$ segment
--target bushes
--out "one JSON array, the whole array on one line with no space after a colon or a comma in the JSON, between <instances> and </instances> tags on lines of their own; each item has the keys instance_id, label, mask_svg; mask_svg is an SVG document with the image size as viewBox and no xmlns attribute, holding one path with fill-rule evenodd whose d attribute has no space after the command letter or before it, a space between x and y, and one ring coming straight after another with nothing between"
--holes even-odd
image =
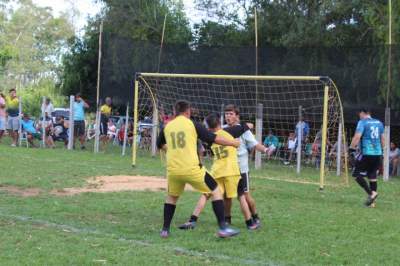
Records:
<instances>
[{"instance_id":1,"label":"bushes","mask_svg":"<svg viewBox=\"0 0 400 266\"><path fill-rule=\"evenodd\" d=\"M56 86L53 80L49 79L43 79L37 84L33 85L26 88L22 88L17 91L18 96L21 96L23 113L27 113L38 118L41 114L42 97L46 97L50 98L52 103L54 107L68 107L67 100L68 97L61 95L60 89Z\"/></svg>"}]
</instances>

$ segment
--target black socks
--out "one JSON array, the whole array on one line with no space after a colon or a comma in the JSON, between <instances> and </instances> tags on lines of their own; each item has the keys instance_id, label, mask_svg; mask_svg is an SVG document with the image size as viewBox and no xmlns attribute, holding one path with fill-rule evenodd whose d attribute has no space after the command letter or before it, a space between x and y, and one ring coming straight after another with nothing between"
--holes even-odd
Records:
<instances>
[{"instance_id":1,"label":"black socks","mask_svg":"<svg viewBox=\"0 0 400 266\"><path fill-rule=\"evenodd\" d=\"M223 200L214 200L216 201L212 201L212 204L213 210L217 219L219 227L222 229L226 227L225 219L224 214L224 204Z\"/></svg>"},{"instance_id":2,"label":"black socks","mask_svg":"<svg viewBox=\"0 0 400 266\"><path fill-rule=\"evenodd\" d=\"M191 215L190 220L189 218L189 222L197 222L198 217L194 215Z\"/></svg>"},{"instance_id":3,"label":"black socks","mask_svg":"<svg viewBox=\"0 0 400 266\"><path fill-rule=\"evenodd\" d=\"M377 181L371 181L369 182L371 191L373 191L377 192Z\"/></svg>"},{"instance_id":4,"label":"black socks","mask_svg":"<svg viewBox=\"0 0 400 266\"><path fill-rule=\"evenodd\" d=\"M164 219L163 230L167 230L169 231L170 226L172 219L173 218L176 207L177 206L172 204L166 203L164 205Z\"/></svg>"},{"instance_id":5,"label":"black socks","mask_svg":"<svg viewBox=\"0 0 400 266\"><path fill-rule=\"evenodd\" d=\"M372 191L371 193L371 188L369 186L367 182L363 177L359 176L357 177L355 178L357 179L355 179L358 184L366 191L368 195L371 195Z\"/></svg>"}]
</instances>

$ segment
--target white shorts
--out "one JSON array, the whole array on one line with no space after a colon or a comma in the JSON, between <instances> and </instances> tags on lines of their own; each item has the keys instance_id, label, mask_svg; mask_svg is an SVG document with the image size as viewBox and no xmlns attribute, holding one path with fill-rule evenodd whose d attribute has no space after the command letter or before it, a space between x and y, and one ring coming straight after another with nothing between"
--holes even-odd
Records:
<instances>
[{"instance_id":1,"label":"white shorts","mask_svg":"<svg viewBox=\"0 0 400 266\"><path fill-rule=\"evenodd\" d=\"M0 117L0 131L4 131L6 128L6 118L4 117Z\"/></svg>"},{"instance_id":2,"label":"white shorts","mask_svg":"<svg viewBox=\"0 0 400 266\"><path fill-rule=\"evenodd\" d=\"M9 115L8 119L7 128L9 130L18 131L19 129L19 118L18 116L14 117L10 117Z\"/></svg>"}]
</instances>

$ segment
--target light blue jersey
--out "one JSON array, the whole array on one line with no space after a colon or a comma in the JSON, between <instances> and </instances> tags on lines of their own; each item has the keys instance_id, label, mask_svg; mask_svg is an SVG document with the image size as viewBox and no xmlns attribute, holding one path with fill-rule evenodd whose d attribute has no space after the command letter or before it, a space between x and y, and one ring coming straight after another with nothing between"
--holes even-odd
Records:
<instances>
[{"instance_id":1,"label":"light blue jersey","mask_svg":"<svg viewBox=\"0 0 400 266\"><path fill-rule=\"evenodd\" d=\"M26 120L21 120L21 124L23 129L24 130L29 133L32 134L38 133L37 132L35 128L34 123L34 121L33 120L29 120L25 121Z\"/></svg>"},{"instance_id":2,"label":"light blue jersey","mask_svg":"<svg viewBox=\"0 0 400 266\"><path fill-rule=\"evenodd\" d=\"M82 101L78 102L74 102L73 105L73 116L74 116L73 120L76 121L81 121L85 120L84 107L84 102Z\"/></svg>"},{"instance_id":3,"label":"light blue jersey","mask_svg":"<svg viewBox=\"0 0 400 266\"><path fill-rule=\"evenodd\" d=\"M382 155L381 137L384 132L384 128L382 123L378 120L370 117L360 120L357 125L356 132L362 134L361 141L361 150L363 155Z\"/></svg>"}]
</instances>

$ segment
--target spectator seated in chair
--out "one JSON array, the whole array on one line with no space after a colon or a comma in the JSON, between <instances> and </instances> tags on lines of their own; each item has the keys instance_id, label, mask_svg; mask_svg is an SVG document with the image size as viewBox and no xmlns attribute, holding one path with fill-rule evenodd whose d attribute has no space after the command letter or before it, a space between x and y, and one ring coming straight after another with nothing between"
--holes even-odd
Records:
<instances>
[{"instance_id":1,"label":"spectator seated in chair","mask_svg":"<svg viewBox=\"0 0 400 266\"><path fill-rule=\"evenodd\" d=\"M47 147L54 148L55 148L55 146L52 135L53 129L53 125L52 118L46 114L44 121L43 122L43 118L40 118L40 119L37 126L41 134L42 134L44 127L45 134L45 138Z\"/></svg>"},{"instance_id":2,"label":"spectator seated in chair","mask_svg":"<svg viewBox=\"0 0 400 266\"><path fill-rule=\"evenodd\" d=\"M286 161L283 163L286 165L290 164L291 160L292 162L293 153L297 152L296 151L296 147L297 139L295 135L295 133L291 132L289 135L287 144L286 149Z\"/></svg>"},{"instance_id":3,"label":"spectator seated in chair","mask_svg":"<svg viewBox=\"0 0 400 266\"><path fill-rule=\"evenodd\" d=\"M37 138L35 139L41 140L42 136L37 130L35 126L35 122L32 120L28 114L24 114L21 123L22 132L26 134L27 135L27 139L29 143L32 147L37 147L34 143L34 139Z\"/></svg>"},{"instance_id":4,"label":"spectator seated in chair","mask_svg":"<svg viewBox=\"0 0 400 266\"><path fill-rule=\"evenodd\" d=\"M265 145L268 149L267 154L267 159L269 160L274 152L275 152L279 145L279 140L277 136L273 135L273 134L272 130L269 130L269 132L267 136L264 141L264 147Z\"/></svg>"},{"instance_id":5,"label":"spectator seated in chair","mask_svg":"<svg viewBox=\"0 0 400 266\"><path fill-rule=\"evenodd\" d=\"M65 121L63 116L58 116L57 118L56 116L56 121L53 127L52 137L54 141L63 141L66 148L68 144L68 130L69 126L68 122Z\"/></svg>"}]
</instances>

